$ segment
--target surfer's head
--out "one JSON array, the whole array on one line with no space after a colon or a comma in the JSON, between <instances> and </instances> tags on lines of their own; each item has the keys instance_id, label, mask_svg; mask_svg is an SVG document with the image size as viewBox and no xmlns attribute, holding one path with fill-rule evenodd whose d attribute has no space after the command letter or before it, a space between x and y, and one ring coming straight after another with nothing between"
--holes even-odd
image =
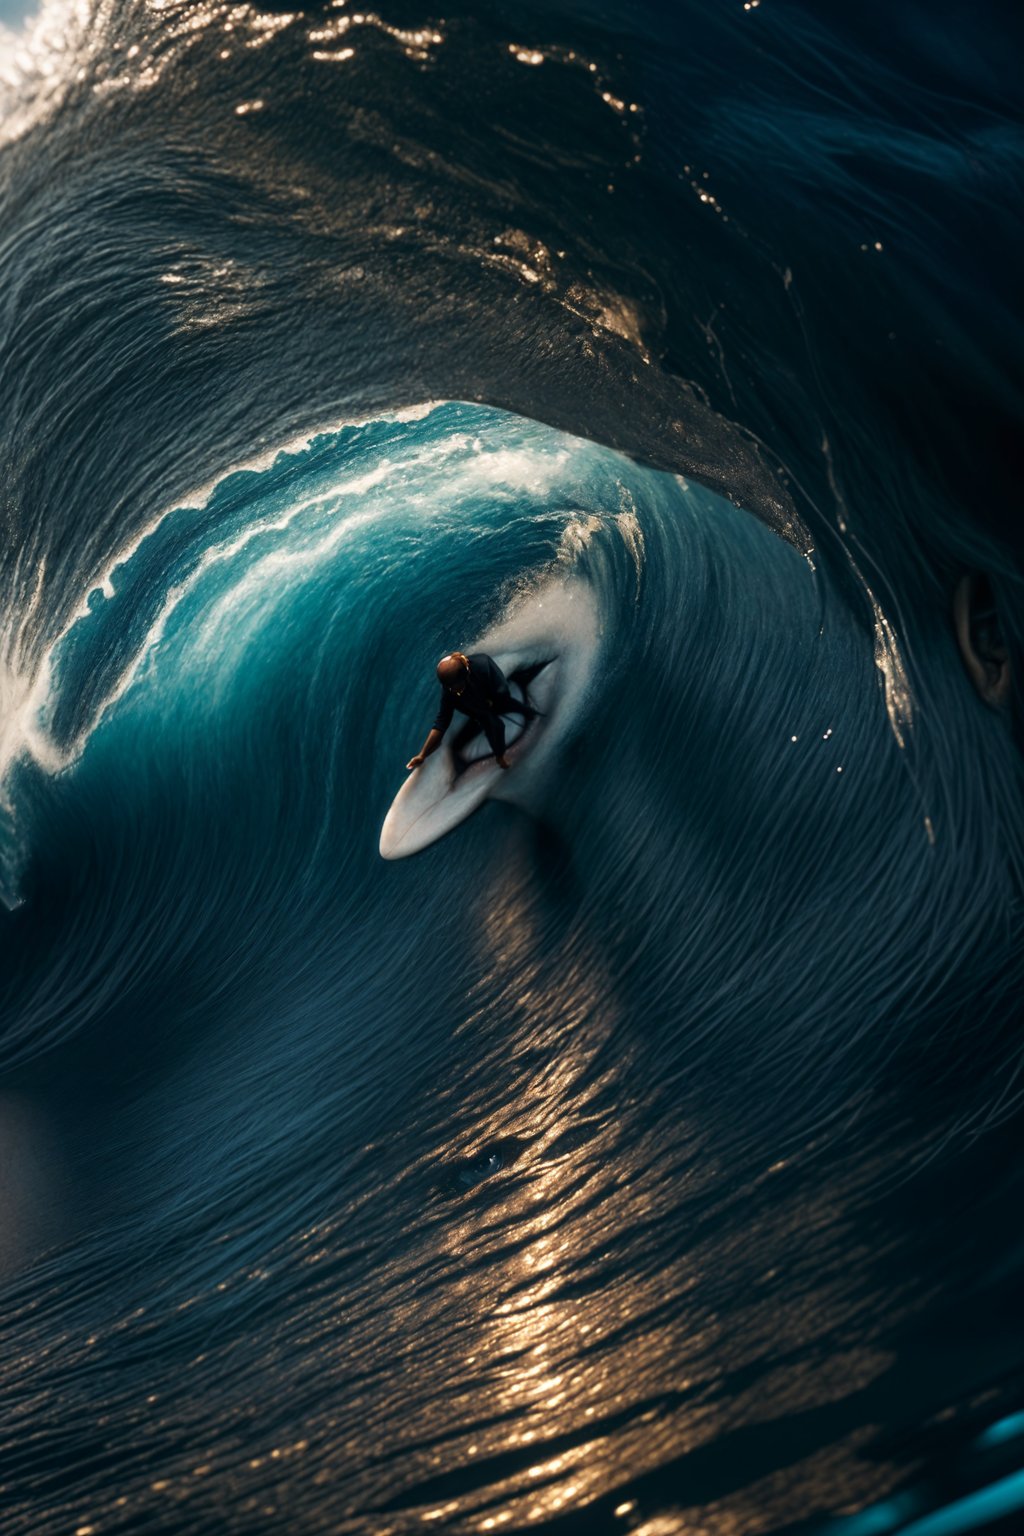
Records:
<instances>
[{"instance_id":1,"label":"surfer's head","mask_svg":"<svg viewBox=\"0 0 1024 1536\"><path fill-rule=\"evenodd\" d=\"M462 652L454 652L442 658L437 667L437 677L445 688L457 694L462 692L469 678L469 660Z\"/></svg>"}]
</instances>

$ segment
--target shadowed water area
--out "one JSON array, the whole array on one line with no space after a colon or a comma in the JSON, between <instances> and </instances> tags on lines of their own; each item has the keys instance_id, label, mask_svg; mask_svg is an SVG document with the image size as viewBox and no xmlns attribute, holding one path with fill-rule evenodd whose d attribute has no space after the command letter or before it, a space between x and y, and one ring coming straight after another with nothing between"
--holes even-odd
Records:
<instances>
[{"instance_id":1,"label":"shadowed water area","mask_svg":"<svg viewBox=\"0 0 1024 1536\"><path fill-rule=\"evenodd\" d=\"M1009 27L997 13L737 4L448 8L124 3L0 7L0 555L0 1531L15 1533L638 1533L642 1536L934 1536L1019 1530L1024 1508L1020 1111L1022 550L1019 523L1021 134ZM409 859L380 858L380 828L437 708L434 663L450 648L493 650L545 678L507 774L471 763L440 838ZM952 592L965 570L987 574L1016 681L1002 711L977 697L956 642Z\"/></svg>"}]
</instances>

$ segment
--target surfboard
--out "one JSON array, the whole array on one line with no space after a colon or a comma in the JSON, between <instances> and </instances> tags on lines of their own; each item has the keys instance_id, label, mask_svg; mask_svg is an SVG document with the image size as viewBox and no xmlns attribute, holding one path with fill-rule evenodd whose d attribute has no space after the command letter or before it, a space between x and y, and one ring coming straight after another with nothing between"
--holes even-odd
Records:
<instances>
[{"instance_id":1,"label":"surfboard","mask_svg":"<svg viewBox=\"0 0 1024 1536\"><path fill-rule=\"evenodd\" d=\"M596 591L585 581L558 573L515 601L501 623L483 635L468 649L492 655L516 692L541 713L524 727L517 716L505 717L508 770L499 768L483 734L455 756L451 744L458 736L458 726L449 731L440 749L408 776L393 801L381 828L379 850L386 860L405 858L429 846L470 816L489 797L529 806L537 804L548 774L557 764L559 748L581 719L601 648L603 632Z\"/></svg>"},{"instance_id":2,"label":"surfboard","mask_svg":"<svg viewBox=\"0 0 1024 1536\"><path fill-rule=\"evenodd\" d=\"M418 768L412 771L393 801L382 827L379 846L380 856L390 860L411 856L439 839L468 816L515 772L529 749L531 735L540 729L543 719L524 723L516 716L506 716L506 757L511 767L506 770L499 767L482 733L460 754L453 753L449 739ZM541 708L531 695L530 687L550 663L545 660L516 668L507 674L512 694ZM448 733L453 739L458 729Z\"/></svg>"}]
</instances>

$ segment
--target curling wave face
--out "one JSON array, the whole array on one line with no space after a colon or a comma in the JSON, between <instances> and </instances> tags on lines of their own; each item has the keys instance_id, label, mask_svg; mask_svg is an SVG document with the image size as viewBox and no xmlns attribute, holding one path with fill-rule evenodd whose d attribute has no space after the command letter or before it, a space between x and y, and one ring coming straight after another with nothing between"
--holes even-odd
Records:
<instances>
[{"instance_id":1,"label":"curling wave face","mask_svg":"<svg viewBox=\"0 0 1024 1536\"><path fill-rule=\"evenodd\" d=\"M824 1243L810 1288L787 1298L771 1286L742 1340L709 1342L710 1315L682 1303L694 1281L689 1230L716 1209L705 1129L742 1103L742 1140L760 1148L765 1117L841 1106L889 1060L926 987L921 967L893 969L893 943L932 955L937 982L966 915L944 900L956 860L926 833L920 796L891 727L871 637L790 544L716 495L597 445L485 406L446 402L321 432L222 477L200 498L159 515L113 553L42 658L5 784L19 860L6 866L21 941L7 951L5 1052L31 1097L7 1110L16 1153L54 1227L38 1231L24 1201L12 1209L6 1263L17 1271L40 1242L63 1238L65 1258L12 1316L41 1345L60 1314L67 1272L87 1296L124 1249L177 1252L171 1263L128 1268L111 1323L87 1322L92 1342L33 1378L80 1455L89 1454L89 1423L67 1416L67 1394L90 1356L89 1422L99 1400L129 1442L124 1350L144 1361L151 1328L165 1357L194 1363L155 1410L156 1433L172 1437L189 1400L203 1403L204 1462L224 1465L251 1389L225 1363L269 1308L284 1365L258 1355L293 1438L247 1448L250 1488L285 1488L301 1523L329 1518L315 1491L302 1495L271 1453L303 1458L307 1491L340 1477L357 1526L378 1506L472 1530L495 1505L533 1521L640 1484L658 1502L674 1496L674 1448L692 1432L694 1405L673 1386L683 1357L708 1390L724 1364L737 1383L769 1361L782 1307L828 1351L851 1312L828 1301L844 1246ZM455 644L489 648L510 671L535 669L540 718L515 743L508 775L484 759L407 784L396 802L450 836L407 865L381 861L376 844L396 779L436 709L435 657ZM811 1160L782 1195L749 1196L743 1241L766 1255L799 1243L818 1175ZM187 1525L205 1517L194 1453L166 1447L158 1461ZM729 1222L699 1261L716 1279L710 1311L738 1305ZM379 1329L382 1285L389 1315L431 1363L396 1386L394 1341ZM826 1227L880 1172L870 1159L834 1174ZM362 1428L379 1417L411 1440L410 1454L381 1468ZM155 1497L151 1442L119 1489L142 1509ZM793 1412L817 1402L817 1379L797 1361L785 1391ZM63 1067L38 1108L38 1069L55 1058ZM855 1367L870 1382L885 1361L865 1345ZM868 1263L847 1296L849 1309L876 1283ZM669 1403L655 1434L644 1428L652 1399ZM103 1081L97 1101L79 1099L81 1080ZM993 864L967 915L984 912ZM562 1449L536 1461L536 1438Z\"/></svg>"},{"instance_id":2,"label":"curling wave face","mask_svg":"<svg viewBox=\"0 0 1024 1536\"><path fill-rule=\"evenodd\" d=\"M93 743L127 731L156 742L172 731L229 732L254 695L303 668L301 645L309 645L339 684L339 701L348 706L347 733L364 739L376 716L359 713L360 703L389 718L404 703L415 699L423 712L429 668L417 650L423 676L394 661L396 638L421 624L436 635L439 598L451 614L498 613L501 621L480 640L512 668L547 663L538 693L548 723L529 744L535 766L547 760L582 708L605 627L612 622L611 569L599 543L615 536L640 579L642 544L630 484L666 498L682 494L671 478L645 472L614 453L490 409L437 405L315 435L257 467L233 472L214 485L199 505L167 511L118 552L22 685L19 707L9 715L2 779L10 820L16 829L15 783L34 770L48 777L75 769ZM10 905L16 900L17 857L29 847L23 835L10 838L3 875ZM525 564L507 566L512 550Z\"/></svg>"},{"instance_id":3,"label":"curling wave face","mask_svg":"<svg viewBox=\"0 0 1024 1536\"><path fill-rule=\"evenodd\" d=\"M1020 571L982 517L1012 501L991 471L1011 393L1000 362L1018 284L1010 234L1020 153L994 71L980 85L939 20L905 46L886 8L875 49L866 8L636 6L629 21L599 5L376 10L51 2L0 62L0 516L0 1164L0 1376L4 1515L34 1536L84 1529L396 1536L426 1529L761 1533L886 1497L931 1454L948 1497L949 1441L1020 1405L995 1373L1018 1323L1017 1161L996 1134L893 1192L963 1118L998 1123L1014 1096L1024 964L1015 923L1024 866L1017 759L1006 725L971 694L950 629L947 589L957 562ZM453 788L442 755L419 784L449 833L407 860L382 861L377 839L436 706L433 665L454 644L532 668L543 717L515 743L511 773L469 760ZM983 215L991 281L965 282L955 243Z\"/></svg>"}]
</instances>

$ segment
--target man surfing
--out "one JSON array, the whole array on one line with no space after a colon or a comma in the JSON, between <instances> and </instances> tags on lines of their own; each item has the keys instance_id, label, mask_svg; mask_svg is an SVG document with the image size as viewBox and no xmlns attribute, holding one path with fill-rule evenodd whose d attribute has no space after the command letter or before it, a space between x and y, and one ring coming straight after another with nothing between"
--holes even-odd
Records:
<instances>
[{"instance_id":1,"label":"man surfing","mask_svg":"<svg viewBox=\"0 0 1024 1536\"><path fill-rule=\"evenodd\" d=\"M526 720L534 719L539 712L530 705L517 699L511 694L508 681L493 658L483 653L469 655L456 651L442 658L437 667L437 676L442 688L441 704L436 718L421 751L408 762L407 770L417 769L439 747L456 710L468 717L451 744L455 755L480 733L484 732L499 767L507 770L510 766L505 755L505 729L503 716L518 713Z\"/></svg>"}]
</instances>

